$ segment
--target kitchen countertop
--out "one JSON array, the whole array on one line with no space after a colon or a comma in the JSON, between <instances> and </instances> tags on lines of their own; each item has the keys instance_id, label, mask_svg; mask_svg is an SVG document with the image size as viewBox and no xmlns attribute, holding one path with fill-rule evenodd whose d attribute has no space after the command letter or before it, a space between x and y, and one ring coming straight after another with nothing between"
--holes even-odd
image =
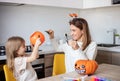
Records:
<instances>
[{"instance_id":1,"label":"kitchen countertop","mask_svg":"<svg viewBox=\"0 0 120 81\"><path fill-rule=\"evenodd\" d=\"M60 53L64 53L61 51L57 51L51 50L53 51L39 51L39 55L47 54L51 54ZM6 55L2 56L0 56L0 60L6 60ZM28 54L32 52L27 52Z\"/></svg>"},{"instance_id":2,"label":"kitchen countertop","mask_svg":"<svg viewBox=\"0 0 120 81\"><path fill-rule=\"evenodd\" d=\"M116 52L120 52L120 46L110 47L102 47L98 46L97 49L100 50L107 51Z\"/></svg>"},{"instance_id":3,"label":"kitchen countertop","mask_svg":"<svg viewBox=\"0 0 120 81\"><path fill-rule=\"evenodd\" d=\"M120 52L120 46L112 47L102 47L98 46L97 49L100 50L107 51L116 52ZM47 54L60 53L64 53L61 51L57 51L54 50L50 51L39 51L40 56L41 55L43 54ZM6 55L2 56L0 56L0 60L6 60ZM27 52L30 53L32 52Z\"/></svg>"},{"instance_id":4,"label":"kitchen countertop","mask_svg":"<svg viewBox=\"0 0 120 81\"><path fill-rule=\"evenodd\" d=\"M87 77L85 81L90 81L90 78L93 76L103 77L111 80L108 81L120 81L120 66L108 64L100 64L98 68L94 74L95 75L91 75ZM77 72L73 71L73 72L62 74L54 76L41 79L40 79L36 81L64 81L64 77L73 78L79 78L83 75L78 74Z\"/></svg>"}]
</instances>

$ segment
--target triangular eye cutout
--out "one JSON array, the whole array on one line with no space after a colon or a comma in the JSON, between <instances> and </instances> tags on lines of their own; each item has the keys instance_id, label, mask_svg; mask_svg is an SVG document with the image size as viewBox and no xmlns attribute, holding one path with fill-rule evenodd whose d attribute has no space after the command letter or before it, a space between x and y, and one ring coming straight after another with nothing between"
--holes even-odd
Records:
<instances>
[{"instance_id":1,"label":"triangular eye cutout","mask_svg":"<svg viewBox=\"0 0 120 81\"><path fill-rule=\"evenodd\" d=\"M85 65L81 65L80 68L84 69L85 67Z\"/></svg>"}]
</instances>

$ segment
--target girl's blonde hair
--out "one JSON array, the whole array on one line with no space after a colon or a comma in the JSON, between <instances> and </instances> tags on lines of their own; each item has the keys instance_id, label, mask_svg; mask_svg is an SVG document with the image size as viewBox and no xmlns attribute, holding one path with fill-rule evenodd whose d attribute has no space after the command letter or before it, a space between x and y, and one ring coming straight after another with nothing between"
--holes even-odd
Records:
<instances>
[{"instance_id":1,"label":"girl's blonde hair","mask_svg":"<svg viewBox=\"0 0 120 81\"><path fill-rule=\"evenodd\" d=\"M17 53L17 52L21 46L22 45L26 42L25 41L22 37L16 36L12 36L14 37L10 37L7 41L5 46L6 50L7 60L7 64L8 68L12 71L14 70L14 58L16 58L18 54Z\"/></svg>"},{"instance_id":2,"label":"girl's blonde hair","mask_svg":"<svg viewBox=\"0 0 120 81\"><path fill-rule=\"evenodd\" d=\"M74 19L69 22L70 24L71 26L71 24L75 26L81 30L83 30L84 33L83 34L84 39L83 40L82 50L83 50L90 44L91 40L91 36L89 30L88 24L86 20L82 18L72 18Z\"/></svg>"}]
</instances>

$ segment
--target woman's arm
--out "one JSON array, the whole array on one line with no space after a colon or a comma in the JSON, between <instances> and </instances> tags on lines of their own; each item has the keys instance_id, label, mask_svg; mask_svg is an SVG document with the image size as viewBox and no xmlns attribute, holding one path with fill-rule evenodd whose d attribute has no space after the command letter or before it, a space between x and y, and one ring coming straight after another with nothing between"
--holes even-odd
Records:
<instances>
[{"instance_id":1,"label":"woman's arm","mask_svg":"<svg viewBox=\"0 0 120 81\"><path fill-rule=\"evenodd\" d=\"M53 46L56 51L63 51L64 44L62 44L60 45L57 39L53 38L55 39L51 39L52 46Z\"/></svg>"},{"instance_id":2,"label":"woman's arm","mask_svg":"<svg viewBox=\"0 0 120 81\"><path fill-rule=\"evenodd\" d=\"M87 59L91 60L95 60L97 53L97 44L95 42L91 42L87 48L86 48L83 52L80 48L74 51L76 55L77 53L80 57L80 59L87 60Z\"/></svg>"},{"instance_id":3,"label":"woman's arm","mask_svg":"<svg viewBox=\"0 0 120 81\"><path fill-rule=\"evenodd\" d=\"M96 42L91 42L91 43L87 48L85 54L86 52L86 56L87 56L89 60L95 60L97 53L97 46Z\"/></svg>"},{"instance_id":4,"label":"woman's arm","mask_svg":"<svg viewBox=\"0 0 120 81\"><path fill-rule=\"evenodd\" d=\"M46 31L48 34L50 39L53 46L56 51L63 51L62 47L63 49L63 45L59 45L59 44L58 40L54 38L54 31L50 29Z\"/></svg>"}]
</instances>

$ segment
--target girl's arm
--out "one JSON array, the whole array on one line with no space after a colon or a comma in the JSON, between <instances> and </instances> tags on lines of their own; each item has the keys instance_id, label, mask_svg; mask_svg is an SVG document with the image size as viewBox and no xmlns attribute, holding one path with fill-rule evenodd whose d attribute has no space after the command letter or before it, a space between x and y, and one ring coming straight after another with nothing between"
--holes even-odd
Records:
<instances>
[{"instance_id":1,"label":"girl's arm","mask_svg":"<svg viewBox=\"0 0 120 81\"><path fill-rule=\"evenodd\" d=\"M39 37L36 41L35 45L34 46L32 54L28 57L27 58L27 62L31 62L37 59L39 56L38 52L39 46L41 43L40 39Z\"/></svg>"}]
</instances>

